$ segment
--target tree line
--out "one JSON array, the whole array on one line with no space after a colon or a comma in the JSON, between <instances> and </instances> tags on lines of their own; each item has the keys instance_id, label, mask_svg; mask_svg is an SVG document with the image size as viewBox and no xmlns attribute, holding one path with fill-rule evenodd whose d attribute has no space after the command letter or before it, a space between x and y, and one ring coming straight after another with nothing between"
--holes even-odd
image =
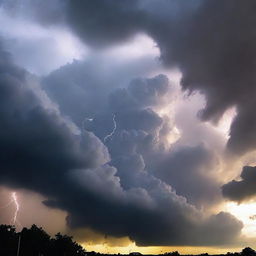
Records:
<instances>
[{"instance_id":1,"label":"tree line","mask_svg":"<svg viewBox=\"0 0 256 256\"><path fill-rule=\"evenodd\" d=\"M73 240L71 236L64 235L57 233L54 238L50 237L43 229L36 226L37 225L32 225L31 228L23 228L21 232L16 232L15 226L7 225L0 225L0 255L3 256L67 256L87 256L86 252L83 247Z\"/></svg>"}]
</instances>

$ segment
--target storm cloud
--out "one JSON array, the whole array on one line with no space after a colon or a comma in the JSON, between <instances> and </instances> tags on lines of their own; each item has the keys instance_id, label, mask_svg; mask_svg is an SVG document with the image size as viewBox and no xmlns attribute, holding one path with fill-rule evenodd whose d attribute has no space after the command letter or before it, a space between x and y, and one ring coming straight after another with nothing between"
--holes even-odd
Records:
<instances>
[{"instance_id":1,"label":"storm cloud","mask_svg":"<svg viewBox=\"0 0 256 256\"><path fill-rule=\"evenodd\" d=\"M109 158L107 150L97 137L90 133L85 132L81 135L76 135L77 131L71 129L73 124L61 117L57 110L47 102L47 96L34 84L36 80L28 73L24 70L14 65L9 54L1 49L1 61L0 65L1 79L1 133L1 162L2 166L1 177L2 182L16 186L16 183L23 183L29 188L40 186L47 191L47 186L51 190L50 186L45 185L51 181L53 185L61 174L63 174L70 168L77 168L94 166L100 163L105 163Z\"/></svg>"},{"instance_id":2,"label":"storm cloud","mask_svg":"<svg viewBox=\"0 0 256 256\"><path fill-rule=\"evenodd\" d=\"M240 202L252 199L255 197L256 193L255 185L256 179L256 167L246 166L244 166L241 175L240 180L236 181L237 180L233 180L222 187L223 193L224 196L228 199L234 201Z\"/></svg>"},{"instance_id":3,"label":"storm cloud","mask_svg":"<svg viewBox=\"0 0 256 256\"><path fill-rule=\"evenodd\" d=\"M136 127L128 127L126 122L119 128L108 149L101 142L92 132L84 131L80 132L70 120L64 118L50 103L51 102L40 88L31 84L33 80L28 72L14 65L9 54L1 50L1 111L0 115L1 123L0 139L1 143L1 184L17 188L26 188L40 193L50 199L44 202L47 206L62 209L68 212L67 222L70 227L88 227L103 233L119 237L128 236L139 245L204 244L212 244L229 243L239 236L242 224L229 213L221 213L207 217L195 207L187 202L185 198L176 194L170 185L163 182L146 171L139 151L128 153L128 149L123 148L125 154L115 155L115 147L125 132L135 138L135 144L131 141L132 148L137 147L137 134L142 134L142 149L145 142L153 143L153 134L159 130L162 124L161 118L154 114L160 122L156 121L149 125L152 129L146 129L139 124L151 119L151 114L134 121ZM142 94L145 108L152 104L152 91L158 92L160 98L167 93L168 80L163 75L149 80L149 90ZM126 182L121 175L124 155L129 159L134 159L131 165L134 174L137 178L137 185L132 182L123 187L121 182ZM129 118L140 113L144 109L137 108L130 113ZM136 83L139 91L146 86L142 83ZM127 110L119 112L120 117L125 114ZM204 235L206 231L210 234L208 238ZM108 164L111 155L113 161ZM148 113L155 113L151 109ZM144 155L149 154L145 150Z\"/></svg>"},{"instance_id":4,"label":"storm cloud","mask_svg":"<svg viewBox=\"0 0 256 256\"><path fill-rule=\"evenodd\" d=\"M95 46L106 45L119 42L137 33L144 32L151 36L156 42L161 52L161 59L167 66L178 67L182 73L182 86L184 90L202 92L206 98L206 106L200 113L202 120L211 120L216 123L226 110L233 106L237 107L237 116L231 127L230 138L227 145L229 149L237 154L243 154L255 148L255 140L250 120L254 120L254 115L251 110L255 108L254 104L255 84L255 36L254 29L256 22L254 14L256 6L255 1L251 0L242 1L236 0L228 0L223 2L210 0L202 1L151 1L135 0L133 1L122 1L117 3L113 1L70 1L67 10L67 16L71 26L85 42Z\"/></svg>"},{"instance_id":5,"label":"storm cloud","mask_svg":"<svg viewBox=\"0 0 256 256\"><path fill-rule=\"evenodd\" d=\"M88 228L101 234L117 237L127 237L141 246L158 245L224 245L237 243L241 237L242 222L227 212L216 212L214 207L223 202L222 192L226 199L240 202L254 197L255 167L244 167L240 181L231 181L223 186L221 169L225 160L223 145L238 158L246 153L255 149L256 143L254 114L255 104L255 76L254 72L256 47L254 30L256 23L255 12L256 4L254 0L239 1L235 0L218 1L210 0L173 1L155 0L106 0L46 1L44 6L38 1L27 0L21 5L14 1L0 1L1 11L46 28L65 29L82 40L90 53L81 60L74 60L59 67L43 77L37 77L16 64L15 51L13 56L0 46L0 184L12 188L20 188L37 192L45 197L44 205L67 212L67 226L72 229ZM131 46L123 50L127 56L117 53L113 54L119 45L133 39L138 35L153 39L160 51L160 62L152 55L129 57ZM230 107L236 108L236 115L231 124L229 139L221 137L219 132L213 127ZM205 97L205 105L198 114L200 121L185 100L186 107L179 105L185 91L190 100L197 91ZM181 71L181 92L179 87L172 82L173 69Z\"/></svg>"},{"instance_id":6,"label":"storm cloud","mask_svg":"<svg viewBox=\"0 0 256 256\"><path fill-rule=\"evenodd\" d=\"M256 22L254 15L256 5L254 0L241 1L237 0L229 0L222 2L210 0L176 1L153 0L149 1L140 0L124 1L87 1L56 1L46 2L47 12L42 12L38 2L25 1L31 13L26 15L33 18L37 12L40 20L44 20L43 24L60 24L50 17L62 17L61 24L65 24L92 48L106 48L113 44L115 45L128 39L139 33L146 33L154 39L161 52L161 59L166 66L179 68L182 73L182 88L190 92L198 91L204 94L206 98L206 105L200 113L201 119L205 121L210 120L215 123L220 119L224 112L232 107L236 107L237 115L230 129L230 138L226 147L235 154L243 154L255 149L256 142L251 122L254 118L255 99L253 95L255 94L255 36L254 29ZM62 10L62 15L56 15L56 5ZM17 8L17 2L13 0L10 9ZM19 13L26 13L24 9L19 6Z\"/></svg>"},{"instance_id":7,"label":"storm cloud","mask_svg":"<svg viewBox=\"0 0 256 256\"><path fill-rule=\"evenodd\" d=\"M47 200L46 205L69 210L70 214L68 222L71 227L89 227L108 235L120 236L127 235L139 245L161 245L198 243L189 235L187 228L191 225L193 230L198 233L198 241L204 241L209 240L200 236L201 232L205 232L205 225L211 229L212 222L224 220L229 222L230 215L221 213L207 220L203 224L186 222L186 218L193 218L193 214L203 217L193 204L198 206L207 205L207 199L211 198L211 204L220 197L220 190L218 183L214 183L208 171L215 160L214 154L202 146L187 148L178 148L176 153L169 151L169 147L166 143L165 133L173 129L171 122L157 113L158 107L163 107L171 101L173 88L166 76L160 75L150 78L135 78L123 88L114 88L108 94L108 100L101 103L103 107L93 109L94 102L86 101L87 108L92 110L89 116L93 118L85 122L85 128L97 135L104 142L108 149L111 157L110 166L101 167L95 170L75 170L72 175L96 194L93 198L86 198L90 206L96 204L95 208L84 205L77 206L77 203L67 200L68 195L56 202ZM61 84L62 76L56 76L53 84L51 75L43 80L50 95L52 90L51 85ZM65 106L74 95L68 94L64 100L61 91L55 92L54 96L56 101L61 101L61 106ZM73 63L71 66L82 75L86 70L86 66L81 73L78 63ZM104 201L99 204L95 199L98 194L103 195ZM211 236L210 243L215 244L221 241L216 237ZM165 216L164 212L169 212L168 207L172 208L174 216ZM94 89L86 86L85 81L80 81L86 91ZM154 224L154 218L163 218L163 222ZM85 193L75 193L76 200L81 201L80 196ZM100 210L104 215L97 216L96 209ZM191 175L190 181L181 177ZM113 133L114 125L113 115L115 117L116 127ZM180 227L176 229L174 223L180 223ZM112 133L111 137L106 140L103 138ZM189 237L184 238L184 231ZM78 104L77 109L84 107ZM187 181L191 185L189 190ZM198 183L205 184L198 187ZM188 217L180 218L184 214ZM74 94L77 90L73 88ZM69 114L63 109L64 113Z\"/></svg>"}]
</instances>

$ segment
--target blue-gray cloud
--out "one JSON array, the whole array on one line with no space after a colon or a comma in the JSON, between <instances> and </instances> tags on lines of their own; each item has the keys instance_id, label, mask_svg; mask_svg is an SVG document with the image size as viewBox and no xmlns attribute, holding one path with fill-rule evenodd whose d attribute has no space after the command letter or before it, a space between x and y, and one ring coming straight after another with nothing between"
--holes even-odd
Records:
<instances>
[{"instance_id":1,"label":"blue-gray cloud","mask_svg":"<svg viewBox=\"0 0 256 256\"><path fill-rule=\"evenodd\" d=\"M149 34L156 42L161 52L161 59L166 65L179 68L183 74L182 84L183 90L202 92L206 97L206 105L201 114L202 120L212 120L216 123L227 109L233 106L237 106L237 116L231 127L230 138L227 145L230 150L237 154L243 154L255 148L256 142L251 122L254 118L255 98L253 97L255 90L255 56L256 52L254 27L256 23L254 12L255 8L255 1L251 0L244 1L230 0L222 2L210 0L202 1L198 0L194 1L150 1L137 0L131 1L122 1L118 4L114 1L70 1L67 10L67 16L74 31L86 42L94 46L104 46L124 40L137 33L144 32Z\"/></svg>"},{"instance_id":2,"label":"blue-gray cloud","mask_svg":"<svg viewBox=\"0 0 256 256\"><path fill-rule=\"evenodd\" d=\"M40 193L48 198L44 203L50 207L56 207L68 212L67 222L70 227L89 227L105 234L116 236L128 236L139 245L149 245L220 244L232 242L239 236L242 224L228 213L220 213L207 218L194 206L188 203L185 198L176 194L173 188L147 171L147 156L158 152L157 147L161 145L155 141L163 120L151 110L155 119L160 121L149 123L150 129L141 125L153 117L147 115L143 118L134 120L135 126L131 127L125 121L107 144L108 148L90 131L82 131L80 135L72 130L66 119L55 109L45 103L44 98L39 97L45 93L39 88L30 86L31 75L24 70L14 65L9 54L1 50L0 70L1 110L0 114L1 126L0 132L1 152L0 162L1 166L0 178L2 184L17 188L26 188ZM166 87L167 78L159 76L150 80L148 87L157 88ZM144 100L143 108L136 108L130 114L129 118L139 113L151 103L147 94L139 100ZM127 171L126 175L130 171L130 178L124 179L123 173L128 160L132 169ZM123 140L127 141L130 145L121 149L120 153L116 153L119 143ZM120 111L119 116L125 115L125 111ZM158 97L167 92L166 88ZM138 83L138 87L145 86ZM94 127L96 133L97 127Z\"/></svg>"}]
</instances>

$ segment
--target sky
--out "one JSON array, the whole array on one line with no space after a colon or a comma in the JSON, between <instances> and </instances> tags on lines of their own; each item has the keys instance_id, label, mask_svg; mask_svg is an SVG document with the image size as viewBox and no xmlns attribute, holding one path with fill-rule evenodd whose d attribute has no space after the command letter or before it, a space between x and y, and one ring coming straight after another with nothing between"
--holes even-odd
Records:
<instances>
[{"instance_id":1,"label":"sky","mask_svg":"<svg viewBox=\"0 0 256 256\"><path fill-rule=\"evenodd\" d=\"M256 57L255 16L256 2L252 0L227 0L223 1L205 0L44 0L0 0L0 219L0 223L15 225L18 230L36 223L52 235L58 232L70 234L89 251L124 253L138 251L146 254L173 251L177 250L181 253L217 253L238 251L247 246L253 247L256 241L256 121L255 117L256 97Z\"/></svg>"}]
</instances>

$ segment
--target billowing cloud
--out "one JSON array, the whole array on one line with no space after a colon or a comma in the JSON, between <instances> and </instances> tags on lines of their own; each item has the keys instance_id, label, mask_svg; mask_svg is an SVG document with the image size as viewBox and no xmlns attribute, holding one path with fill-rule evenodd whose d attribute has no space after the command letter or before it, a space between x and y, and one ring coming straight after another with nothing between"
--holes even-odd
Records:
<instances>
[{"instance_id":1,"label":"billowing cloud","mask_svg":"<svg viewBox=\"0 0 256 256\"><path fill-rule=\"evenodd\" d=\"M69 213L68 222L71 227L90 227L102 232L107 235L122 236L127 235L139 245L159 245L210 244L214 245L222 243L224 238L225 243L231 242L239 234L242 224L229 214L225 213L220 213L209 218L205 217L191 205L187 204L185 199L176 195L170 188L159 180L150 176L144 177L145 182L150 182L150 186L146 189L140 188L133 188L125 191L120 187L119 180L115 175L115 168L109 167L92 170L78 170L71 174L76 181L80 179L80 184L75 195L75 200L69 200L70 192L57 201L47 201L46 204L53 207L68 209ZM86 197L83 189L89 189L94 196ZM210 232L210 235L205 237L205 232ZM87 202L83 204L78 202Z\"/></svg>"},{"instance_id":2,"label":"billowing cloud","mask_svg":"<svg viewBox=\"0 0 256 256\"><path fill-rule=\"evenodd\" d=\"M1 112L0 119L2 124L0 133L1 147L1 182L16 187L22 186L39 191L39 192L52 194L55 182L71 168L91 167L107 162L109 158L107 150L97 137L88 132L84 132L80 135L76 135L68 121L60 116L57 110L45 104L44 94L37 87L30 86L32 78L30 74L14 65L9 54L1 50L1 61L0 65L1 81Z\"/></svg>"},{"instance_id":3,"label":"billowing cloud","mask_svg":"<svg viewBox=\"0 0 256 256\"><path fill-rule=\"evenodd\" d=\"M205 96L205 105L199 115L203 121L218 122L227 109L235 106L237 114L232 123L227 147L231 152L242 155L256 147L254 126L255 90L254 60L255 56L254 16L255 5L254 1L227 0L223 2L210 0L197 1L131 0L115 1L109 0L45 1L43 6L37 1L25 0L23 5L14 0L0 2L5 12L29 23L35 23L46 31L55 26L78 36L91 51L84 60L75 60L40 78L33 77L30 73L14 64L18 62L17 52L26 55L32 41L24 41L24 46L19 49L12 47L14 58L0 48L0 170L0 183L11 188L23 188L37 192L45 197L44 205L67 212L67 225L72 229L88 229L101 234L116 237L128 237L139 245L220 245L238 242L243 224L227 212L212 213L212 208L221 202L221 179L219 169L224 161L223 146L226 141L209 122L199 123L195 117L195 106L191 106L186 102L174 108L173 104L175 88L166 75L159 74L159 63L148 53L129 58L129 47L124 50L125 54L113 53L118 49L117 45L142 33L152 37L160 51L162 63L167 67L178 68L182 74L181 87L190 93L199 92ZM241 175L242 181L233 181L223 186L222 191L226 198L236 201L246 200L254 196L254 167L245 167ZM8 45L9 35L2 33L4 45ZM40 52L39 60L32 58L30 64L40 64ZM45 64L52 59L45 53ZM54 47L47 43L48 48L55 53Z\"/></svg>"},{"instance_id":4,"label":"billowing cloud","mask_svg":"<svg viewBox=\"0 0 256 256\"><path fill-rule=\"evenodd\" d=\"M67 16L73 30L86 42L95 46L101 45L105 46L111 43L119 42L137 33L146 32L156 41L161 51L161 58L166 65L179 68L183 74L182 84L183 90L202 92L206 97L206 105L201 114L202 120L212 120L216 123L227 109L233 106L237 107L237 118L232 124L228 146L231 151L237 153L246 153L256 146L250 119L254 119L254 114L250 110L254 109L255 73L255 36L254 29L256 21L254 17L255 1L251 0L244 1L230 0L224 2L208 0L204 1L154 1L132 1L122 1L118 3L114 1L70 1L67 10Z\"/></svg>"},{"instance_id":5,"label":"billowing cloud","mask_svg":"<svg viewBox=\"0 0 256 256\"><path fill-rule=\"evenodd\" d=\"M188 233L187 243L183 234L181 241L178 235L180 231L188 232L186 228L192 223L182 224L178 230L172 225L174 216L164 217L163 209L169 213L168 206L176 215L184 211L186 207L190 208L189 218L193 218L193 214L200 215L201 220L205 218L195 207L185 201L183 207L178 206L183 197L177 196L170 185L176 189L178 194L188 197L188 201L197 205L203 205L210 196L212 201L220 196L218 184L211 181L211 177L207 172L211 167L211 162L215 161L213 155L202 148L182 148L175 155L165 147L166 140L162 135L165 129L172 130L171 123L157 114L158 107L163 106L167 103L166 98L171 93L172 89L167 77L162 74L149 79L134 79L127 87L114 89L109 95L109 99L101 110L90 108L89 104L87 108L92 109L91 115L93 119L88 121L86 128L93 132L103 141L105 137L113 131L115 120L116 128L110 137L105 142L111 156L110 166L106 166L108 170L105 177L105 168L100 168L96 170L77 170L73 174L76 179L83 181L83 185L90 188L95 194L100 193L111 203L111 207L106 210L107 205L97 205L97 209L106 213L97 220L95 211L85 206L70 205L68 201L60 202L49 201L45 204L54 207L69 208L70 216L67 222L73 227L88 226L109 235L120 236L127 235L141 245L158 245L195 243ZM163 173L177 175L181 168L192 176L189 182L191 189L187 191L188 187L181 174L180 179L163 179L165 183L155 176L158 168ZM223 213L207 219L202 226L193 226L192 230L198 230L198 236L205 229L204 225L213 228L211 223L230 216ZM154 226L154 218L159 218L167 218L162 224L157 221L159 227ZM168 239L175 233L176 235L175 241ZM90 206L95 203L90 199L86 199ZM198 188L198 182L206 184ZM186 164L189 153L191 161ZM177 218L176 223L185 220ZM218 243L215 237L211 243ZM79 193L76 193L76 199L79 200ZM112 199L105 195L113 195ZM198 241L204 241L201 236ZM149 226L145 231L144 225ZM128 234L123 230L129 229ZM83 217L88 214L88 219ZM58 100L58 94L54 95ZM72 98L72 94L66 96ZM169 227L163 230L163 226ZM139 219L141 223L135 221Z\"/></svg>"},{"instance_id":6,"label":"billowing cloud","mask_svg":"<svg viewBox=\"0 0 256 256\"><path fill-rule=\"evenodd\" d=\"M47 96L37 85L31 85L31 75L26 71L15 66L8 53L1 51L0 71L1 75L1 108L0 117L2 126L0 131L1 151L1 170L0 175L2 184L12 187L29 189L40 193L46 197L45 205L68 211L67 223L70 227L75 228L86 227L108 235L119 237L127 236L139 245L190 245L223 244L233 242L239 235L243 224L231 215L223 212L209 217L188 202L185 197L178 195L172 187L154 176L147 168L150 156L160 154L161 136L159 136L164 121L151 107L168 92L169 88L168 79L162 75L148 80L148 84L138 83L127 91L132 95L133 90L142 92L140 97L141 105L131 111L126 109L115 112L117 119L117 128L116 133L106 144L108 148L94 134L88 131L79 131L72 122L61 115L57 108L52 107ZM132 170L127 170L126 175L130 172L130 181L124 179L125 156ZM126 140L129 144L116 154L118 146L122 140ZM135 126L130 126L126 119L132 119ZM113 104L109 104L109 110L104 112L112 111ZM135 118L143 112L142 118ZM97 135L97 126L93 127ZM128 117L126 111L130 111ZM148 126L142 125L148 122ZM118 126L119 120L122 125ZM122 121L123 116L127 117Z\"/></svg>"},{"instance_id":7,"label":"billowing cloud","mask_svg":"<svg viewBox=\"0 0 256 256\"><path fill-rule=\"evenodd\" d=\"M89 125L88 119L93 118L95 114L102 112L102 111L108 102L108 96L114 88L117 88L130 82L131 77L136 77L142 74L147 74L158 68L159 63L151 56L146 56L136 57L132 59L119 59L111 54L109 55L99 54L88 57L86 61L75 61L60 68L54 71L42 79L42 86L52 100L58 103L61 112L68 116L76 123L78 127ZM114 63L109 63L109 58L114 59Z\"/></svg>"}]
</instances>

